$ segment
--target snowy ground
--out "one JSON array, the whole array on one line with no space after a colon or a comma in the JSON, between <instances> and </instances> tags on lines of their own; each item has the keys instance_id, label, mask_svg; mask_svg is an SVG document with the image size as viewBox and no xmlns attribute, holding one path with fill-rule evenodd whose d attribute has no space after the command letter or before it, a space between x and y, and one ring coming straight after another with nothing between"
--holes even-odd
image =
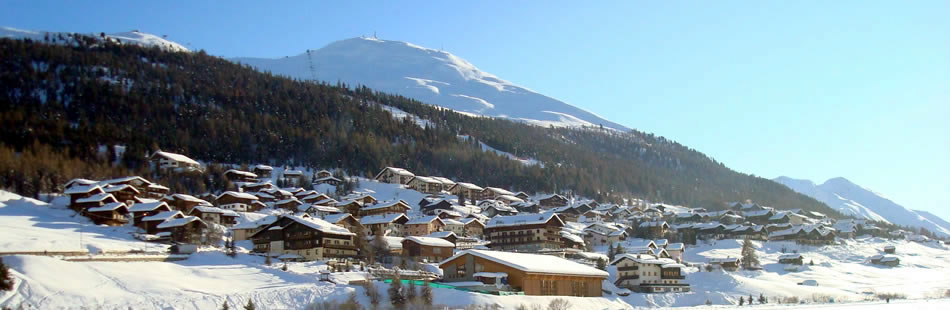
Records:
<instances>
[{"instance_id":1,"label":"snowy ground","mask_svg":"<svg viewBox=\"0 0 950 310\"><path fill-rule=\"evenodd\" d=\"M0 293L0 307L28 306L37 309L80 308L129 309L215 309L227 300L232 306L246 303L249 298L265 309L296 309L324 300L342 301L355 291L361 304L368 305L363 288L317 281L319 272L327 267L322 262L290 263L287 271L281 271L279 262L267 267L261 257L241 253L235 260L214 249L207 249L185 260L174 262L69 262L53 257L21 255L3 256L4 262L10 266L15 280L14 291ZM687 268L687 280L692 286L693 292L670 294L634 294L627 296L606 295L601 298L561 297L570 301L574 309L627 309L637 307L666 307L731 308L739 296L797 297L810 303L815 299L834 298L837 303L829 306L859 309L949 309L950 301L921 299L939 296L950 287L950 251L939 245L875 239L858 239L839 246L807 247L785 242L759 243L763 271L706 272L697 267ZM95 226L68 210L0 191L0 251L79 251L87 249L102 251L153 250L162 246L137 241L132 238L133 229ZM555 296L496 296L445 289L435 289L435 303L455 307L464 307L470 304L497 304L507 309L522 305L547 305ZM687 248L686 261L701 264L711 257L739 256L741 242L737 240L722 240ZM394 185L361 180L361 191L371 192L381 200L397 198L409 201L414 205L424 195ZM866 264L866 258L879 252L886 245L895 245L902 264L898 267L883 267ZM800 272L789 272L775 261L783 249L804 254L806 263ZM885 304L864 302L875 293L899 293L915 300ZM800 286L795 284L807 278L819 281L819 287ZM796 305L795 308L826 308L830 305ZM792 308L774 303L760 308ZM386 283L377 286L385 297ZM704 307L706 300L721 306ZM83 247L79 246L79 231L83 234ZM361 277L358 272L340 276ZM259 216L247 216L248 221ZM807 266L812 259L816 265Z\"/></svg>"},{"instance_id":2,"label":"snowy ground","mask_svg":"<svg viewBox=\"0 0 950 310\"><path fill-rule=\"evenodd\" d=\"M66 204L55 200L53 204L19 196L5 191L0 191L0 242L0 252L13 252L58 251L79 252L88 251L92 253L135 250L148 251L163 251L168 247L151 243L135 241L132 236L135 231L134 227L110 227L93 225L89 220L62 206Z\"/></svg>"}]
</instances>

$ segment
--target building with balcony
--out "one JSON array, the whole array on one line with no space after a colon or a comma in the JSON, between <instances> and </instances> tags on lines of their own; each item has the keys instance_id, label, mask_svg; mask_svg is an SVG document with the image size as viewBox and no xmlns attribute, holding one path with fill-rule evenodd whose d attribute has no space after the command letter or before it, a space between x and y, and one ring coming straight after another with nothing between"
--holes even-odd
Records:
<instances>
[{"instance_id":1,"label":"building with balcony","mask_svg":"<svg viewBox=\"0 0 950 310\"><path fill-rule=\"evenodd\" d=\"M646 254L623 254L616 257L611 263L617 270L614 284L618 287L625 288L639 292L657 293L670 292L690 292L690 286L685 280L685 276L681 269L686 267L668 258L659 258L655 256Z\"/></svg>"}]
</instances>

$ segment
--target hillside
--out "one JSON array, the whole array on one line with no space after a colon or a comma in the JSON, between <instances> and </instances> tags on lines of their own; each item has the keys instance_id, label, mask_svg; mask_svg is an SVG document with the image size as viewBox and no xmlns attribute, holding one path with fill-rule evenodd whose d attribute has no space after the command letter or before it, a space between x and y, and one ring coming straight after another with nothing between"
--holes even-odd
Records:
<instances>
[{"instance_id":1,"label":"hillside","mask_svg":"<svg viewBox=\"0 0 950 310\"><path fill-rule=\"evenodd\" d=\"M65 179L88 176L56 163L70 157L89 163L102 163L101 149L120 144L127 147L119 163L134 173L144 173L143 154L158 149L179 152L207 162L288 164L310 167L339 167L351 175L372 176L384 166L402 166L420 175L439 175L466 182L510 188L528 192L568 192L613 203L632 197L712 209L722 209L725 201L751 200L782 209L798 208L834 214L826 205L766 179L738 173L701 153L664 138L636 131L623 132L590 128L549 128L501 119L468 116L401 97L350 86L309 83L265 74L204 53L172 53L157 47L148 48L84 40L77 44L57 45L0 38L0 109L3 172L0 184L29 195L41 190L52 190ZM61 157L41 165L15 159L21 153ZM529 158L533 164L511 158ZM394 110L407 115L395 118Z\"/></svg>"},{"instance_id":2,"label":"hillside","mask_svg":"<svg viewBox=\"0 0 950 310\"><path fill-rule=\"evenodd\" d=\"M925 228L941 236L950 236L950 225L946 225L946 221L930 213L923 214L900 205L877 193L853 183L844 178L831 178L819 186L808 180L798 180L783 176L773 179L777 182L786 185L791 189L814 198L837 210L843 214L878 221L882 221L905 226Z\"/></svg>"},{"instance_id":3,"label":"hillside","mask_svg":"<svg viewBox=\"0 0 950 310\"><path fill-rule=\"evenodd\" d=\"M274 59L252 58L236 58L231 60L250 65L260 70L303 80L330 81L341 81L353 85L365 85L376 90L397 94L457 111L481 115L519 120L543 126L603 126L620 130L628 130L623 126L609 121L592 113L547 96L542 95L483 71L464 59L445 51L421 47L407 42L383 40L374 38L353 38L334 42L322 48L290 57Z\"/></svg>"}]
</instances>

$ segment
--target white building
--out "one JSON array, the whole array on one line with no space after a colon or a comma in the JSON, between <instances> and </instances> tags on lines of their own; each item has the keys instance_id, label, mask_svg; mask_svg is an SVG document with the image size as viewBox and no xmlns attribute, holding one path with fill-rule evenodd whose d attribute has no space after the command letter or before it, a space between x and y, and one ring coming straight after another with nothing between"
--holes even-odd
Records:
<instances>
[{"instance_id":1,"label":"white building","mask_svg":"<svg viewBox=\"0 0 950 310\"><path fill-rule=\"evenodd\" d=\"M672 259L666 258L657 258L656 256L644 254L624 254L616 257L611 265L616 266L616 276L615 285L622 288L626 288L634 291L659 293L666 292L686 292L690 291L689 285L685 280L682 270L685 266L676 262Z\"/></svg>"}]
</instances>

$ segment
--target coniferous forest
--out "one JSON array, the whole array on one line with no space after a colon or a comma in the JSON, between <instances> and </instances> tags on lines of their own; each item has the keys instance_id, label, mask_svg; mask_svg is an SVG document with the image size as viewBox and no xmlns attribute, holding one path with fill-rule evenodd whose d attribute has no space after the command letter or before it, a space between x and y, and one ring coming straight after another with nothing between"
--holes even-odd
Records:
<instances>
[{"instance_id":1,"label":"coniferous forest","mask_svg":"<svg viewBox=\"0 0 950 310\"><path fill-rule=\"evenodd\" d=\"M168 52L161 49L105 42L94 37L53 37L43 41L0 39L0 186L27 194L52 190L72 177L105 177L146 171L145 153L158 149L185 154L200 161L237 164L270 164L342 169L351 175L372 176L385 166L405 167L418 175L441 176L485 186L505 187L524 192L562 192L613 202L635 197L714 210L724 208L727 201L749 200L783 209L801 208L837 216L828 206L764 178L738 173L697 151L665 138L637 131L621 132L599 128L546 128L500 119L467 116L398 96L380 93L361 86L299 81L264 73L202 52ZM526 165L489 152L480 152L479 142L521 157L538 159L544 165ZM393 118L383 105L397 108L429 121L421 126L410 118ZM118 161L113 161L114 145L126 146Z\"/></svg>"}]
</instances>

